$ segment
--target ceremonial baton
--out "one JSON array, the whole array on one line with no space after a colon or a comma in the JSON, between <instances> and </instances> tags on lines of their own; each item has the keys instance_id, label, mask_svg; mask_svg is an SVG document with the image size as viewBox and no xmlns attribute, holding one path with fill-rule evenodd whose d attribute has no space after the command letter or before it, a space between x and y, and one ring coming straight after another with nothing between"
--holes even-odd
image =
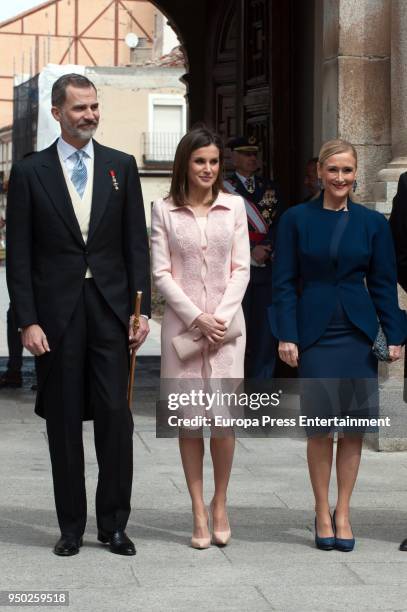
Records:
<instances>
[{"instance_id":1,"label":"ceremonial baton","mask_svg":"<svg viewBox=\"0 0 407 612\"><path fill-rule=\"evenodd\" d=\"M127 396L129 409L131 410L132 399L136 360L136 350L134 347L131 351L130 368L128 382L128 391ZM140 325L140 314L142 295L142 291L137 291L135 301L134 316L133 323L132 327L133 335L135 335Z\"/></svg>"}]
</instances>

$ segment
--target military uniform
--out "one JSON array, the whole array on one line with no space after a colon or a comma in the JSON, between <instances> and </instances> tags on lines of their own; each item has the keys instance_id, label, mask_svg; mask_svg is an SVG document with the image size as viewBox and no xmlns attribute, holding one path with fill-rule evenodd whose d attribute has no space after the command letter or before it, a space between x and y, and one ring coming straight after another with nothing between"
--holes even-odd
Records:
<instances>
[{"instance_id":1,"label":"military uniform","mask_svg":"<svg viewBox=\"0 0 407 612\"><path fill-rule=\"evenodd\" d=\"M272 266L273 250L264 264L258 264L252 257L250 272L250 281L242 304L245 317L247 336L245 362L245 377L267 379L273 377L275 367L277 359L277 341L273 338L268 320L268 308L271 304L272 298ZM277 221L283 210L282 201L278 188L275 182L256 175L249 176L249 181L235 171L224 183L225 190L243 197L246 208L251 249L258 245L265 244L273 246ZM258 147L253 139L239 138L228 144L233 150L244 151L257 151Z\"/></svg>"}]
</instances>

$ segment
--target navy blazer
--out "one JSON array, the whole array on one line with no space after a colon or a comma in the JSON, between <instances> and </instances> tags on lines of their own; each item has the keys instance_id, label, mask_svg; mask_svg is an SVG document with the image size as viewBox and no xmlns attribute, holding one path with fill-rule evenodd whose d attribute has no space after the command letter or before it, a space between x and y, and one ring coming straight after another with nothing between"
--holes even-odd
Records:
<instances>
[{"instance_id":1,"label":"navy blazer","mask_svg":"<svg viewBox=\"0 0 407 612\"><path fill-rule=\"evenodd\" d=\"M402 345L407 337L407 315L398 307L396 265L393 242L388 223L382 214L348 200L348 213L340 213L324 209L322 195L318 199L291 208L282 215L279 225L273 267L273 305L268 309L273 333L279 340L296 343L303 350L318 340L328 327L338 300L340 301L350 321L366 335L373 344L377 335L379 320L390 345ZM337 248L336 258L332 252L332 219L328 220L327 215L345 215L350 215ZM303 286L301 295L297 294L299 285Z\"/></svg>"}]
</instances>

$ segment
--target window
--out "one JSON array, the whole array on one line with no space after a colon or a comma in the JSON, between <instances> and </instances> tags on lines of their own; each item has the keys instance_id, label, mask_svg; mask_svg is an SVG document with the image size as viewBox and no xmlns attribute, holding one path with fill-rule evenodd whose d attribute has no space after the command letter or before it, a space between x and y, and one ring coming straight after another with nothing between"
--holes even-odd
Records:
<instances>
[{"instance_id":1,"label":"window","mask_svg":"<svg viewBox=\"0 0 407 612\"><path fill-rule=\"evenodd\" d=\"M170 164L173 162L175 151L179 141L186 131L186 107L185 100L182 96L167 94L150 94L149 99L149 132L144 135L144 163L161 163Z\"/></svg>"}]
</instances>

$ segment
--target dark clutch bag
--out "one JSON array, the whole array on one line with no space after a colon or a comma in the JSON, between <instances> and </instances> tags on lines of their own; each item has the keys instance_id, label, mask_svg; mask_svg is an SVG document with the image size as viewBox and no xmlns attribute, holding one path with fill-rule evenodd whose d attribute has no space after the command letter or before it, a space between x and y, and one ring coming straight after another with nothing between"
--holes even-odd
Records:
<instances>
[{"instance_id":1,"label":"dark clutch bag","mask_svg":"<svg viewBox=\"0 0 407 612\"><path fill-rule=\"evenodd\" d=\"M386 362L391 362L389 350L387 340L382 328L379 324L379 329L375 340L372 349L373 353L378 360Z\"/></svg>"}]
</instances>

